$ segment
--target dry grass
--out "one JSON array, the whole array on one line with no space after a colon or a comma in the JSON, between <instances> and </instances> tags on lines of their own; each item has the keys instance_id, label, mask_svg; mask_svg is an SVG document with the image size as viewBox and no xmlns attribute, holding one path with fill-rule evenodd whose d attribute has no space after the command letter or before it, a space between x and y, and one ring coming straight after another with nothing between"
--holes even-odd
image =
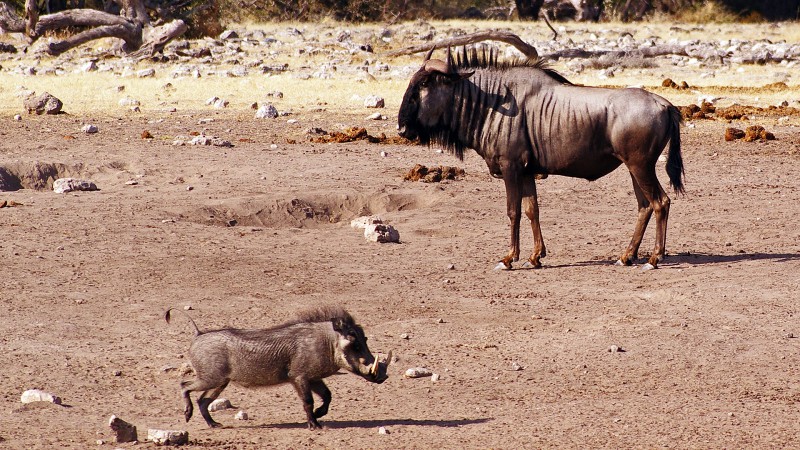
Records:
<instances>
[{"instance_id":1,"label":"dry grass","mask_svg":"<svg viewBox=\"0 0 800 450\"><path fill-rule=\"evenodd\" d=\"M58 76L50 75L25 76L7 69L18 62L0 61L5 68L0 74L0 115L8 116L22 112L21 87L38 92L48 91L64 101L66 111L72 113L97 112L107 114L128 114L127 108L119 105L120 98L129 97L140 100L143 113L165 111L171 109L214 112L214 108L204 103L209 97L216 96L230 101L229 109L251 114L249 107L253 102L272 101L280 111L293 111L358 109L363 107L353 96L380 95L386 99L387 115L398 108L408 79L392 78L384 73L374 73L374 79L359 79L340 71L331 79L298 79L293 71L304 66L314 67L330 61L327 55L278 54L264 61L269 64L289 63L290 72L268 76L253 71L245 78L214 76L171 78L172 66L143 62L133 68L139 70L152 65L156 70L156 78L125 77L109 73L67 73ZM642 86L659 93L678 104L695 103L700 94L724 97L723 104L736 102L762 106L800 99L800 89L792 68L773 64L762 66L753 65L707 68L699 61L690 63L685 67L676 67L663 57L657 65L650 61L627 64L610 79L600 79L596 69L588 69L579 74L571 74L564 60L553 65L574 82L587 85ZM659 22L633 24L613 23L570 23L560 23L560 39L572 39L576 46L591 45L592 35L613 38L628 31L637 39L659 35L666 40L722 40L739 38L779 40L800 40L800 23L756 24L709 24L698 26ZM487 28L507 28L534 43L551 40L551 33L541 23L448 21L430 23L442 37L451 29L460 29L469 32ZM377 32L383 27L376 25L343 25L325 22L320 24L249 24L235 28L261 29L268 35L278 36L291 26L307 31L314 27L330 35L331 42L322 44L334 46L337 30L366 28ZM421 54L391 59L382 57L382 52L418 43L399 37L387 44L377 40L373 43L376 55L345 57L341 64L360 64L366 58L389 63L392 67L413 66L419 63ZM758 87L782 80L789 85L786 91L735 90L730 88ZM694 88L686 92L660 88L664 78L671 78L677 82L685 81ZM58 61L44 57L37 63L32 57L28 63L41 68L57 66ZM278 90L285 94L283 99L266 98L266 93ZM227 67L215 67L208 70L221 70ZM108 45L107 41L96 45ZM408 28L415 24L404 24Z\"/></svg>"}]
</instances>

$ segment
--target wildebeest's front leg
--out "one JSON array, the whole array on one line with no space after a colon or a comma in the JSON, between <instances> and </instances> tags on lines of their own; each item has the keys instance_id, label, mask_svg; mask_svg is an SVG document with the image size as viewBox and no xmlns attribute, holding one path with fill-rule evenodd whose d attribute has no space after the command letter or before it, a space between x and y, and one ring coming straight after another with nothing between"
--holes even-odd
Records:
<instances>
[{"instance_id":1,"label":"wildebeest's front leg","mask_svg":"<svg viewBox=\"0 0 800 450\"><path fill-rule=\"evenodd\" d=\"M314 414L313 408L314 404L311 387L311 383L309 381L302 378L296 378L292 383L302 402L307 418L308 428L311 430L322 428L318 422Z\"/></svg>"},{"instance_id":2,"label":"wildebeest's front leg","mask_svg":"<svg viewBox=\"0 0 800 450\"><path fill-rule=\"evenodd\" d=\"M503 178L505 183L507 202L507 212L510 223L511 238L510 239L510 248L508 253L494 269L501 270L508 270L512 268L512 262L518 260L520 252L519 235L520 223L522 211L521 205L522 195L522 187L521 178L519 172L513 168L503 168Z\"/></svg>"},{"instance_id":3,"label":"wildebeest's front leg","mask_svg":"<svg viewBox=\"0 0 800 450\"><path fill-rule=\"evenodd\" d=\"M540 258L546 257L546 248L543 239L540 226L538 200L535 181L535 178L525 178L523 182L523 204L526 215L531 222L531 226L534 239L534 250L528 261L522 267L541 268Z\"/></svg>"}]
</instances>

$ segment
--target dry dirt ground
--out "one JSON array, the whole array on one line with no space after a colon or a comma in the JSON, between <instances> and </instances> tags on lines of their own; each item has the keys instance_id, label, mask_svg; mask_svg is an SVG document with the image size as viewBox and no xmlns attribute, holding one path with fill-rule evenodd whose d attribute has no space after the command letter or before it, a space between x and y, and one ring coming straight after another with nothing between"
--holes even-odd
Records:
<instances>
[{"instance_id":1,"label":"dry dirt ground","mask_svg":"<svg viewBox=\"0 0 800 450\"><path fill-rule=\"evenodd\" d=\"M800 139L796 118L766 125L778 140L752 143L723 141L725 121L693 120L682 131L687 193L672 200L667 259L654 272L611 265L629 241L636 215L630 177L621 169L595 182L554 177L538 182L548 255L541 270L492 271L508 245L503 186L473 152L463 162L425 147L365 142L311 143L305 133L310 124L330 131L360 125L373 135L394 133L394 121L365 121L363 112L331 109L297 114L300 124L254 120L251 111L186 111L144 114L0 117L1 165L44 187L0 193L0 200L21 204L0 209L0 269L2 376L0 387L0 448L151 448L153 443L114 444L107 423L112 413L136 425L143 440L148 428L188 430L192 448L800 448L800 324L800 233L795 220L800 208ZM396 354L387 383L374 386L348 373L329 378L333 401L322 432L307 431L299 399L289 386L250 391L232 385L222 394L238 408L214 414L226 427L210 430L198 416L184 424L178 374L193 333L181 316L168 326L162 316L168 307L186 308L201 327L264 327L288 320L297 309L325 303L344 305L366 329L372 352ZM369 243L348 224L353 217L377 213L401 232L401 244ZM404 172L417 164L462 166L467 174L458 180L433 184L403 181ZM50 191L46 172L95 180L101 190L60 195ZM235 147L172 146L173 137L202 131L231 141ZM65 405L19 403L22 391L36 387L61 396ZM424 365L442 376L439 381L403 378L404 369ZM79 131L83 123L95 123L101 131L90 136ZM653 241L652 224L641 250L648 255ZM531 250L531 234L523 227L524 252ZM234 420L237 409L248 411L250 421ZM732 124L743 128L758 119Z\"/></svg>"}]
</instances>

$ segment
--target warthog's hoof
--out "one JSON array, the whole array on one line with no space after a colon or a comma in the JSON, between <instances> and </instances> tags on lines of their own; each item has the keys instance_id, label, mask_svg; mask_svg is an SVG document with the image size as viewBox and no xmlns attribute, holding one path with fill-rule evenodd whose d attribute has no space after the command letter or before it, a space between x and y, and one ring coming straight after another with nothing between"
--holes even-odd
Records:
<instances>
[{"instance_id":1,"label":"warthog's hoof","mask_svg":"<svg viewBox=\"0 0 800 450\"><path fill-rule=\"evenodd\" d=\"M493 270L497 271L502 270L511 270L512 268L510 264L508 265L501 261L495 266Z\"/></svg>"}]
</instances>

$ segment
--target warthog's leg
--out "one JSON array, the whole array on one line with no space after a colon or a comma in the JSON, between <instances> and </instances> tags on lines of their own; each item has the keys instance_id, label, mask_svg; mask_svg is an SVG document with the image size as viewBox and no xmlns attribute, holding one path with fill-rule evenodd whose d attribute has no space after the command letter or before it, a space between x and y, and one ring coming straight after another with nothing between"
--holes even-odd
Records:
<instances>
[{"instance_id":1,"label":"warthog's leg","mask_svg":"<svg viewBox=\"0 0 800 450\"><path fill-rule=\"evenodd\" d=\"M512 269L512 261L518 261L520 252L519 237L520 222L522 213L521 201L522 199L522 184L520 179L520 175L516 169L511 167L503 167L503 178L505 183L507 202L507 214L510 221L510 229L511 235L509 252L500 262L495 269Z\"/></svg>"},{"instance_id":2,"label":"warthog's leg","mask_svg":"<svg viewBox=\"0 0 800 450\"><path fill-rule=\"evenodd\" d=\"M523 204L526 215L530 221L534 240L534 250L528 261L522 267L541 268L540 258L546 257L546 250L541 231L539 219L539 210L535 179L533 178L526 178L523 182Z\"/></svg>"},{"instance_id":3,"label":"warthog's leg","mask_svg":"<svg viewBox=\"0 0 800 450\"><path fill-rule=\"evenodd\" d=\"M302 402L307 418L308 428L311 430L322 428L321 427L314 414L313 407L314 400L311 388L311 384L308 380L301 378L295 378L292 383Z\"/></svg>"},{"instance_id":4,"label":"warthog's leg","mask_svg":"<svg viewBox=\"0 0 800 450\"><path fill-rule=\"evenodd\" d=\"M330 391L327 387L322 380L316 380L310 382L310 387L312 391L322 398L322 405L314 410L314 418L320 418L324 416L328 413L329 406L331 402L332 396Z\"/></svg>"},{"instance_id":5,"label":"warthog's leg","mask_svg":"<svg viewBox=\"0 0 800 450\"><path fill-rule=\"evenodd\" d=\"M220 427L221 425L212 419L208 410L209 404L220 395L221 392L227 387L229 380L227 379L223 380L221 385L217 382L204 380L199 378L191 381L181 383L182 390L182 394L186 403L185 414L186 421L188 422L192 415L193 410L190 397L190 392L195 391L203 391L197 400L198 405L201 415L210 427Z\"/></svg>"},{"instance_id":6,"label":"warthog's leg","mask_svg":"<svg viewBox=\"0 0 800 450\"><path fill-rule=\"evenodd\" d=\"M660 260L662 260L666 252L665 247L667 226L670 203L671 201L659 183L655 173L655 166L631 168L631 173L641 189L644 196L649 202L656 219L656 232L654 250L643 270L647 270L656 268Z\"/></svg>"},{"instance_id":7,"label":"warthog's leg","mask_svg":"<svg viewBox=\"0 0 800 450\"><path fill-rule=\"evenodd\" d=\"M638 208L638 216L633 235L630 243L624 254L621 256L617 262L618 265L631 265L638 257L638 251L653 211L650 201L646 198L634 175L630 173L634 191L637 200Z\"/></svg>"}]
</instances>

